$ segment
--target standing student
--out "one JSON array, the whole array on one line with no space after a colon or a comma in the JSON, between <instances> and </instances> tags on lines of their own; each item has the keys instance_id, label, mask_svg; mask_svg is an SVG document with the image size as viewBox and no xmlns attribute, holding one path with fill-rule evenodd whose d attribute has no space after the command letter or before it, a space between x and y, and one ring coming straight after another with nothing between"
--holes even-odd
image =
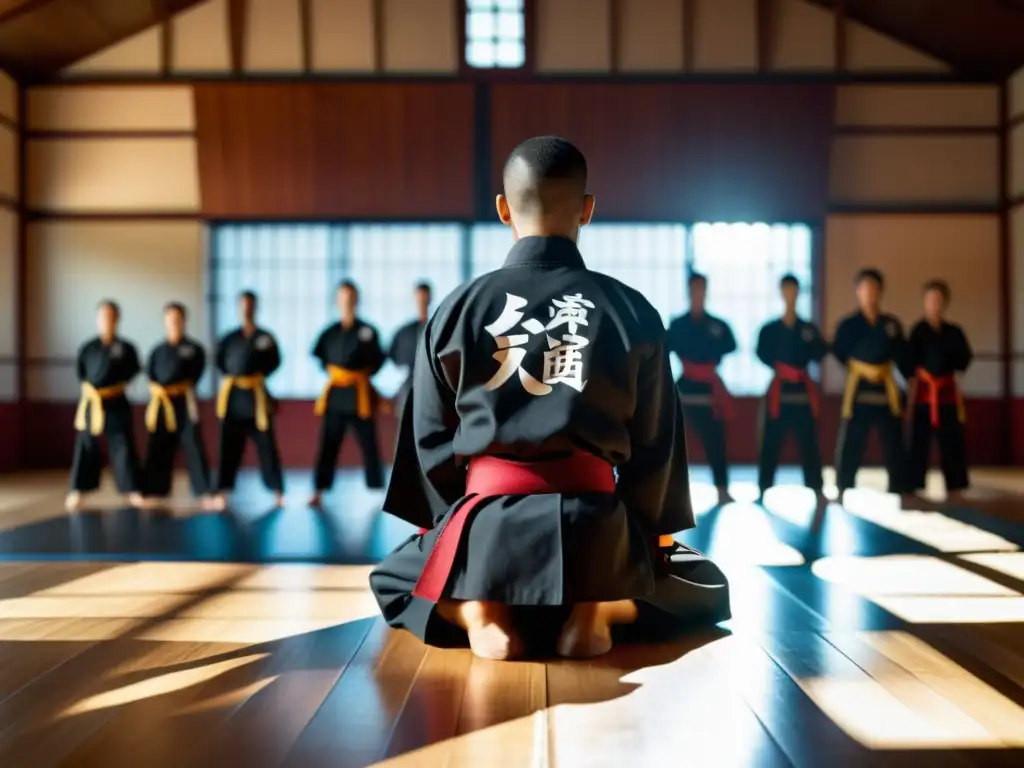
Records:
<instances>
[{"instance_id":1,"label":"standing student","mask_svg":"<svg viewBox=\"0 0 1024 768\"><path fill-rule=\"evenodd\" d=\"M713 476L713 481L718 490L720 505L732 500L728 490L728 468L726 434L726 421L733 417L733 401L717 371L722 359L737 349L733 333L726 322L709 314L705 309L707 278L700 274L691 274L688 283L690 311L672 321L668 327L667 343L670 350L676 354L683 366L682 374L677 382L687 426L699 436Z\"/></svg>"},{"instance_id":2,"label":"standing student","mask_svg":"<svg viewBox=\"0 0 1024 768\"><path fill-rule=\"evenodd\" d=\"M98 305L96 317L98 336L85 343L79 350L76 362L76 371L81 393L75 418L76 438L66 507L70 512L82 506L82 494L98 489L101 477L102 461L100 437L105 439L118 492L127 495L134 506L141 506L139 464L134 437L131 408L126 396L126 388L141 369L136 346L118 335L121 312L118 303L105 299Z\"/></svg>"},{"instance_id":3,"label":"standing student","mask_svg":"<svg viewBox=\"0 0 1024 768\"><path fill-rule=\"evenodd\" d=\"M762 407L762 429L758 471L758 482L761 495L774 484L781 447L788 432L792 430L796 439L805 486L815 491L820 504L823 498L822 464L818 436L819 398L817 389L808 372L808 364L820 362L828 349L816 325L797 316L796 307L800 286L796 276L786 275L779 282L785 308L782 317L766 324L759 333L756 351L758 358L775 373Z\"/></svg>"},{"instance_id":4,"label":"standing student","mask_svg":"<svg viewBox=\"0 0 1024 768\"><path fill-rule=\"evenodd\" d=\"M206 506L212 506L209 467L200 429L196 386L205 369L206 354L202 344L186 335L187 310L181 303L172 302L165 305L163 317L166 334L165 340L153 349L148 359L147 370L150 381L150 399L146 412L146 426L149 434L145 465L145 492L151 504L170 495L172 482L174 457L180 444L184 452L192 491L197 498L203 498Z\"/></svg>"},{"instance_id":5,"label":"standing student","mask_svg":"<svg viewBox=\"0 0 1024 768\"><path fill-rule=\"evenodd\" d=\"M418 342L428 319L432 293L430 283L422 282L416 285L413 292L417 313L416 319L403 326L395 333L389 349L388 356L395 365L406 369L406 377L398 392L395 411L400 419L403 409L404 403L412 383L415 358Z\"/></svg>"},{"instance_id":6,"label":"standing student","mask_svg":"<svg viewBox=\"0 0 1024 768\"><path fill-rule=\"evenodd\" d=\"M381 562L369 579L386 621L434 645L469 644L476 655L511 659L524 651L532 629L549 639L562 656L595 656L611 648L611 625L632 622L637 633L662 625L712 624L729 616L728 588L721 572L703 556L674 542L671 534L693 526L684 435L660 315L641 294L605 275L587 270L576 244L580 227L588 223L595 203L585 190L587 165L580 151L562 139L542 136L519 145L506 163L497 211L516 241L502 268L462 286L443 301L421 336L410 394L384 510L423 528Z\"/></svg>"},{"instance_id":7,"label":"standing student","mask_svg":"<svg viewBox=\"0 0 1024 768\"><path fill-rule=\"evenodd\" d=\"M383 488L383 472L377 443L375 414L378 409L380 399L370 380L381 367L385 359L376 328L356 316L359 296L358 289L352 281L344 281L337 288L335 296L341 320L326 328L318 338L311 354L320 361L329 379L315 406L315 413L321 417L321 432L315 471L315 491L310 501L311 506L320 506L323 493L332 487L339 453L347 427L351 427L355 433L363 455L366 485L370 488Z\"/></svg>"},{"instance_id":8,"label":"standing student","mask_svg":"<svg viewBox=\"0 0 1024 768\"><path fill-rule=\"evenodd\" d=\"M949 284L941 280L932 280L924 286L924 317L911 330L904 373L910 383L911 435L909 455L909 487L914 490L924 489L933 434L937 439L940 450L940 462L949 499L955 501L969 484L964 423L966 419L963 395L957 379L970 365L973 353L961 326L946 321L944 315L950 300Z\"/></svg>"},{"instance_id":9,"label":"standing student","mask_svg":"<svg viewBox=\"0 0 1024 768\"><path fill-rule=\"evenodd\" d=\"M861 465L868 437L872 429L877 429L881 440L890 493L906 493L906 461L903 447L901 394L893 373L905 363L907 347L902 327L897 317L881 311L880 302L885 280L877 269L862 269L856 276L855 287L858 309L838 323L833 343L833 355L848 369L842 404L842 419L838 435L836 455L837 484L841 500L848 489L854 486L857 472Z\"/></svg>"},{"instance_id":10,"label":"standing student","mask_svg":"<svg viewBox=\"0 0 1024 768\"><path fill-rule=\"evenodd\" d=\"M234 487L248 437L252 438L256 446L262 478L267 488L274 492L276 507L284 506L284 485L280 457L274 430L274 404L266 385L266 379L280 366L281 360L278 344L272 333L256 325L257 297L252 291L244 291L237 302L242 325L218 341L215 357L216 365L223 378L217 399L217 414L221 424L217 508L226 507L226 496Z\"/></svg>"}]
</instances>

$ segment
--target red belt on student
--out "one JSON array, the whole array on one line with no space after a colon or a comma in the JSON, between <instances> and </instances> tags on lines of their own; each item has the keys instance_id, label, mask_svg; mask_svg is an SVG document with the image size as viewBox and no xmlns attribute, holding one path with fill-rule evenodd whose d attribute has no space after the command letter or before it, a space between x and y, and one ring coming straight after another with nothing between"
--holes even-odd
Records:
<instances>
[{"instance_id":1,"label":"red belt on student","mask_svg":"<svg viewBox=\"0 0 1024 768\"><path fill-rule=\"evenodd\" d=\"M781 407L781 395L783 383L803 383L806 389L809 403L813 415L817 418L819 411L819 398L817 389L813 382L810 378L806 369L788 365L784 363L775 363L774 368L775 375L768 391L768 404L770 416L775 419L779 418Z\"/></svg>"},{"instance_id":2,"label":"red belt on student","mask_svg":"<svg viewBox=\"0 0 1024 768\"><path fill-rule=\"evenodd\" d=\"M450 517L439 535L413 592L414 596L436 602L442 598L453 569L462 536L471 515L486 499L507 495L531 495L557 493L614 493L615 481L612 465L593 454L578 452L566 458L537 462L520 462L489 456L474 457L469 463L466 488L467 497Z\"/></svg>"},{"instance_id":3,"label":"red belt on student","mask_svg":"<svg viewBox=\"0 0 1024 768\"><path fill-rule=\"evenodd\" d=\"M711 406L714 417L720 419L732 419L734 415L734 406L732 397L717 372L717 365L710 363L699 363L683 360L683 378L691 381L710 384L711 388Z\"/></svg>"},{"instance_id":4,"label":"red belt on student","mask_svg":"<svg viewBox=\"0 0 1024 768\"><path fill-rule=\"evenodd\" d=\"M923 384L925 391L920 401L929 406L932 426L937 428L940 423L940 404L954 404L957 408L957 415L960 422L966 422L966 409L962 393L954 375L934 376L923 368L918 368L915 373L914 381L908 401L917 405L919 390Z\"/></svg>"}]
</instances>

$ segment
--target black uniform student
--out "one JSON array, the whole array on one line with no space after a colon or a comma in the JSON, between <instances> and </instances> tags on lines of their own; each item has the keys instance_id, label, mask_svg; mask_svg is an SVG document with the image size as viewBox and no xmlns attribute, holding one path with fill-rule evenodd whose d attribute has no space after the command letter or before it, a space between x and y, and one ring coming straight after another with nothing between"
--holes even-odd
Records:
<instances>
[{"instance_id":1,"label":"black uniform student","mask_svg":"<svg viewBox=\"0 0 1024 768\"><path fill-rule=\"evenodd\" d=\"M606 275L588 271L576 246L579 227L589 221L594 199L585 193L586 165L580 152L563 140L545 137L520 144L506 164L498 211L518 239L502 268L462 286L444 300L427 325L419 345L409 405L406 409L384 510L422 527L374 570L369 579L387 622L435 645L466 643L480 656L512 659L532 640L526 628L548 636L562 656L593 656L611 648L611 625L632 623L638 633L664 622L716 622L729 616L728 590L722 573L706 558L673 542L670 534L694 526L681 415L673 388L663 326L657 312L642 295Z\"/></svg>"},{"instance_id":2,"label":"black uniform student","mask_svg":"<svg viewBox=\"0 0 1024 768\"><path fill-rule=\"evenodd\" d=\"M924 317L911 330L904 372L910 384L910 402L912 409L908 485L915 490L924 489L933 434L937 438L940 450L940 460L948 496L955 499L969 484L964 424L966 417L963 396L956 376L966 371L972 359L972 350L961 327L943 319L950 297L949 287L944 281L936 280L926 284L924 292Z\"/></svg>"},{"instance_id":3,"label":"black uniform student","mask_svg":"<svg viewBox=\"0 0 1024 768\"><path fill-rule=\"evenodd\" d=\"M101 436L105 439L117 489L121 494L128 494L132 504L141 505L139 464L134 438L131 408L126 396L127 386L141 370L136 346L117 335L121 309L115 301L105 300L97 308L98 336L87 342L79 350L76 362L76 373L82 390L75 418L76 438L66 507L70 510L80 509L82 493L94 491L99 487L102 467Z\"/></svg>"},{"instance_id":4,"label":"black uniform student","mask_svg":"<svg viewBox=\"0 0 1024 768\"><path fill-rule=\"evenodd\" d=\"M848 369L842 404L842 419L838 435L836 458L837 484L840 496L855 484L856 473L860 467L867 440L872 428L878 429L888 476L889 493L906 493L906 470L903 446L901 394L893 373L905 363L906 342L901 324L895 316L881 312L879 302L885 284L882 274L874 269L864 269L857 274L855 281L858 311L844 318L837 326L833 343L833 354Z\"/></svg>"},{"instance_id":5,"label":"black uniform student","mask_svg":"<svg viewBox=\"0 0 1024 768\"><path fill-rule=\"evenodd\" d=\"M337 286L336 297L341 319L324 330L315 343L311 354L320 361L329 379L315 406L315 413L322 418L319 447L315 468L315 492L310 502L315 507L321 503L323 492L332 488L339 453L346 430L350 426L356 434L363 456L366 485L371 488L383 488L383 474L377 441L375 416L381 401L371 382L371 378L381 367L385 359L376 329L356 316L358 289L352 282L346 281Z\"/></svg>"},{"instance_id":6,"label":"black uniform student","mask_svg":"<svg viewBox=\"0 0 1024 768\"><path fill-rule=\"evenodd\" d=\"M733 401L716 370L724 356L737 350L735 339L728 323L705 312L706 278L699 274L691 274L688 283L690 311L672 321L669 326L667 340L669 350L677 355L683 366L682 374L676 383L680 394L687 426L699 436L719 494L719 503L731 501L728 491L728 467L726 437L726 422L733 417Z\"/></svg>"},{"instance_id":7,"label":"black uniform student","mask_svg":"<svg viewBox=\"0 0 1024 768\"><path fill-rule=\"evenodd\" d=\"M144 488L146 495L152 499L167 497L171 492L174 458L179 446L183 449L192 491L196 497L207 497L211 492L208 461L199 426L199 412L195 388L205 369L206 353L201 344L186 335L186 309L181 303L168 303L164 310L165 341L153 348L146 369L150 380L150 401L146 411L146 425L149 435L146 455Z\"/></svg>"},{"instance_id":8,"label":"black uniform student","mask_svg":"<svg viewBox=\"0 0 1024 768\"><path fill-rule=\"evenodd\" d=\"M387 356L395 365L406 369L407 375L396 397L396 413L401 415L403 406L412 382L412 374L418 342L428 319L431 300L431 288L428 283L422 282L414 287L414 298L417 310L417 318L403 326L394 334Z\"/></svg>"},{"instance_id":9,"label":"black uniform student","mask_svg":"<svg viewBox=\"0 0 1024 768\"><path fill-rule=\"evenodd\" d=\"M762 425L758 472L758 481L761 494L773 485L782 445L788 432L792 431L796 439L805 485L816 492L820 500L823 486L821 457L818 436L818 422L820 402L817 389L808 372L808 364L820 362L826 353L827 346L815 325L798 317L795 309L800 287L796 276L786 274L779 283L785 307L782 317L763 326L759 333L756 350L757 357L775 373L762 407Z\"/></svg>"},{"instance_id":10,"label":"black uniform student","mask_svg":"<svg viewBox=\"0 0 1024 768\"><path fill-rule=\"evenodd\" d=\"M238 305L242 321L240 328L223 337L218 343L215 357L217 369L223 376L217 400L217 414L221 421L220 464L218 475L219 507L226 506L225 494L233 489L244 451L246 438L251 436L256 446L262 478L267 488L274 492L277 506L283 505L283 475L274 429L274 404L264 381L280 366L281 359L277 341L269 331L255 326L257 299L254 293L247 291L240 295Z\"/></svg>"}]
</instances>

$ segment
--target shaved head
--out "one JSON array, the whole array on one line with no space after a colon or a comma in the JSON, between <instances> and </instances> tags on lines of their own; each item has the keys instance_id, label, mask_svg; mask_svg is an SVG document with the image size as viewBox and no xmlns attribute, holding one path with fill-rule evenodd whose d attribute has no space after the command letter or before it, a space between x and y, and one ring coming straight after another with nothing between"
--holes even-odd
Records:
<instances>
[{"instance_id":1,"label":"shaved head","mask_svg":"<svg viewBox=\"0 0 1024 768\"><path fill-rule=\"evenodd\" d=\"M529 139L517 146L508 157L503 169L503 182L504 194L498 197L498 214L502 221L521 231L525 229L531 234L576 236L580 226L588 222L593 208L593 198L586 194L587 176L587 162L581 151L565 139L554 136L543 136Z\"/></svg>"}]
</instances>

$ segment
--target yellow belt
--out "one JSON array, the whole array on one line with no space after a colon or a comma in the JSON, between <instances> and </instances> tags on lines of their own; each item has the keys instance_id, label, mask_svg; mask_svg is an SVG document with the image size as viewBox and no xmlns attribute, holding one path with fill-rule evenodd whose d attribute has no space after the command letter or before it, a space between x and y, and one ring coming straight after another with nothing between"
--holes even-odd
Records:
<instances>
[{"instance_id":1,"label":"yellow belt","mask_svg":"<svg viewBox=\"0 0 1024 768\"><path fill-rule=\"evenodd\" d=\"M74 423L75 429L81 433L88 429L92 435L100 435L104 432L105 422L105 412L104 401L123 395L127 387L127 382L102 388L98 388L87 382L82 382L80 399L77 408Z\"/></svg>"},{"instance_id":2,"label":"yellow belt","mask_svg":"<svg viewBox=\"0 0 1024 768\"><path fill-rule=\"evenodd\" d=\"M253 392L255 403L255 418L257 429L266 432L269 428L269 420L270 408L269 397L265 385L265 377L261 374L245 376L226 376L221 385L217 399L217 412L218 418L222 419L226 418L228 402L231 391L234 387Z\"/></svg>"},{"instance_id":3,"label":"yellow belt","mask_svg":"<svg viewBox=\"0 0 1024 768\"><path fill-rule=\"evenodd\" d=\"M891 363L871 364L851 358L848 363L848 374L844 391L842 415L845 420L852 417L858 387L861 381L877 384L884 383L886 399L891 411L895 416L900 417L901 413L899 389L894 378Z\"/></svg>"},{"instance_id":4,"label":"yellow belt","mask_svg":"<svg viewBox=\"0 0 1024 768\"><path fill-rule=\"evenodd\" d=\"M173 401L173 397L184 396L189 417L193 423L198 422L198 405L193 384L187 381L164 386L154 382L150 383L150 399L145 414L145 422L147 430L151 433L156 431L161 410L163 410L165 427L169 432L177 432L177 426L176 415Z\"/></svg>"},{"instance_id":5,"label":"yellow belt","mask_svg":"<svg viewBox=\"0 0 1024 768\"><path fill-rule=\"evenodd\" d=\"M333 365L327 365L327 371L329 379L322 392L315 403L314 411L317 416L323 416L326 412L328 400L331 389L356 387L357 415L362 419L370 419L373 414L374 394L368 373L360 370L352 370Z\"/></svg>"}]
</instances>

